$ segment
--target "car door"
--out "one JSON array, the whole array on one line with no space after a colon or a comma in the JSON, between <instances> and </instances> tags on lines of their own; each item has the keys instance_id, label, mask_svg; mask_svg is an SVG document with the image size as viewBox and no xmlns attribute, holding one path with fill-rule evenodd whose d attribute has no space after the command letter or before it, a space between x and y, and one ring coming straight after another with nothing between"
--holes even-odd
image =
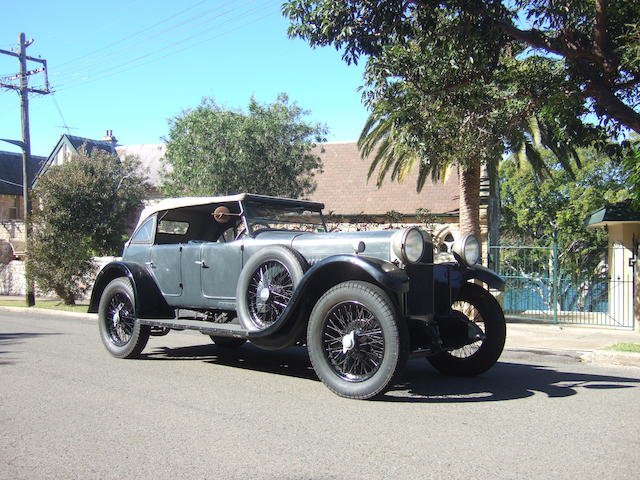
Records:
<instances>
[{"instance_id":1,"label":"car door","mask_svg":"<svg viewBox=\"0 0 640 480\"><path fill-rule=\"evenodd\" d=\"M150 254L150 269L163 295L170 297L177 297L181 296L183 287L182 282L181 262L182 244L164 244L162 245L153 245Z\"/></svg>"},{"instance_id":2,"label":"car door","mask_svg":"<svg viewBox=\"0 0 640 480\"><path fill-rule=\"evenodd\" d=\"M242 248L243 240L235 240L227 243L221 242L204 243L201 247L201 276L201 293L212 307L223 309L235 309L236 286L242 267Z\"/></svg>"}]
</instances>

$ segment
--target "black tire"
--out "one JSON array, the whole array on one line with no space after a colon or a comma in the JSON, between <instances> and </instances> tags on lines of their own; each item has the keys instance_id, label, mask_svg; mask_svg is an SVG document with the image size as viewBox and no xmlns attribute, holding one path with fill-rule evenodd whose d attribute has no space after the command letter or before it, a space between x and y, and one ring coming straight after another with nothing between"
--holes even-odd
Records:
<instances>
[{"instance_id":1,"label":"black tire","mask_svg":"<svg viewBox=\"0 0 640 480\"><path fill-rule=\"evenodd\" d=\"M307 267L305 260L296 251L284 246L271 246L261 250L250 258L240 274L236 292L238 317L242 326L246 329L251 331L262 330L273 324L280 316L288 304Z\"/></svg>"},{"instance_id":2,"label":"black tire","mask_svg":"<svg viewBox=\"0 0 640 480\"><path fill-rule=\"evenodd\" d=\"M215 345L222 348L231 349L237 348L245 344L247 340L243 338L229 337L210 335L211 340L213 341Z\"/></svg>"},{"instance_id":3,"label":"black tire","mask_svg":"<svg viewBox=\"0 0 640 480\"><path fill-rule=\"evenodd\" d=\"M502 309L497 301L487 290L476 284L467 283L463 286L458 299L451 307L461 312L480 327L486 335L485 339L452 351L442 352L427 359L440 372L448 375L459 376L475 376L488 370L497 362L503 350L506 337L506 323Z\"/></svg>"},{"instance_id":4,"label":"black tire","mask_svg":"<svg viewBox=\"0 0 640 480\"><path fill-rule=\"evenodd\" d=\"M130 281L126 278L116 278L109 283L103 292L100 300L98 312L99 330L102 341L108 351L114 356L120 358L137 358L147 344L150 333L150 326L141 325L135 314L135 296Z\"/></svg>"},{"instance_id":5,"label":"black tire","mask_svg":"<svg viewBox=\"0 0 640 480\"><path fill-rule=\"evenodd\" d=\"M356 399L368 399L383 394L398 380L404 370L408 354L408 336L406 324L385 292L373 284L359 281L349 281L337 285L326 292L315 305L310 317L307 333L307 345L311 362L318 377L328 388L339 396Z\"/></svg>"}]
</instances>

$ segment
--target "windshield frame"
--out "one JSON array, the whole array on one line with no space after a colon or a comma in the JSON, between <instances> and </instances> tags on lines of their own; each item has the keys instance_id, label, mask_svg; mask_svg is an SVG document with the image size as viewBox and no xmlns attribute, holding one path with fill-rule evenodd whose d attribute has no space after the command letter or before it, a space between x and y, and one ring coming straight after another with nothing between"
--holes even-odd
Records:
<instances>
[{"instance_id":1,"label":"windshield frame","mask_svg":"<svg viewBox=\"0 0 640 480\"><path fill-rule=\"evenodd\" d=\"M326 234L327 230L326 223L320 206L288 199L283 199L279 201L249 200L245 200L241 202L241 209L246 230L251 237L255 237L257 234L266 230L275 231L283 231L313 233L321 232ZM312 218L317 221L301 222L291 221L285 220L274 215L260 215L255 211L261 209L271 209L275 211L280 211L284 214L293 212L298 209L304 213L310 213ZM254 229L254 223L263 222L268 225L276 224L277 225L288 224L293 228L266 228Z\"/></svg>"}]
</instances>

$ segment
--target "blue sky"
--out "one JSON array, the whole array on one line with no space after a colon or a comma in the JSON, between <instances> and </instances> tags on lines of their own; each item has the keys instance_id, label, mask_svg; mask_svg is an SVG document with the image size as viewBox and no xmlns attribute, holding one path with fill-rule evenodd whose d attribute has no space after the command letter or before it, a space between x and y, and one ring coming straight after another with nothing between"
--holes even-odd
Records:
<instances>
[{"instance_id":1,"label":"blue sky","mask_svg":"<svg viewBox=\"0 0 640 480\"><path fill-rule=\"evenodd\" d=\"M122 144L158 143L168 132L168 119L188 108L198 105L203 96L211 96L228 108L245 108L252 94L261 103L272 103L279 92L285 92L302 107L311 111L308 119L326 124L330 130L329 141L356 140L367 116L357 89L362 83L363 65L347 66L334 48L311 49L304 41L286 37L288 22L280 13L282 0L187 0L183 3L172 0L48 1L34 0L26 4L4 1L0 25L0 50L16 49L19 32L36 41L27 50L28 55L48 60L50 84L55 94L30 96L31 143L33 154L47 156L62 133L100 139L109 128ZM15 91L0 88L0 138L21 139L19 96ZM0 78L15 75L19 69L16 57L0 55ZM30 76L30 86L42 86L43 76ZM19 151L17 147L1 142L0 150Z\"/></svg>"}]
</instances>

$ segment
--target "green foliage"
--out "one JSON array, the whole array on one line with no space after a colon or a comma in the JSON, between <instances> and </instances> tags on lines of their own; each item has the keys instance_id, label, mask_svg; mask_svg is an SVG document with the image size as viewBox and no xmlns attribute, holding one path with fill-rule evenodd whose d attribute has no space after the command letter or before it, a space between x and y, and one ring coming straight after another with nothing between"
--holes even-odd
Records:
<instances>
[{"instance_id":1,"label":"green foliage","mask_svg":"<svg viewBox=\"0 0 640 480\"><path fill-rule=\"evenodd\" d=\"M498 99L525 99L525 117L542 109L526 111L526 105L544 105L563 110L566 104L571 110L586 104L603 120L610 120L614 127L622 125L640 131L640 114L636 111L640 82L638 45L640 17L640 2L624 0L597 1L589 0L570 0L563 2L532 0L413 0L289 0L283 6L283 13L292 21L288 34L305 39L313 46L332 45L341 50L346 63L356 62L362 55L369 55L368 66L375 68L377 60L387 57L378 66L377 80L367 82L376 85L371 93L380 98L379 85L385 90L394 90L396 84L408 80L413 88L430 94L437 92L466 97L468 104L465 112L477 112L476 121L492 121L487 116L487 93L498 95ZM462 104L459 98L452 103L436 103L429 111L447 116L455 112L455 104ZM409 104L416 101L404 84L399 86ZM508 87L492 93L482 87L493 88ZM509 79L509 85L500 85L503 78ZM505 107L515 112L518 106ZM438 121L446 127L446 118Z\"/></svg>"},{"instance_id":2,"label":"green foliage","mask_svg":"<svg viewBox=\"0 0 640 480\"><path fill-rule=\"evenodd\" d=\"M317 142L322 142L327 131L323 126L306 122L304 118L307 113L294 103L290 103L286 94L281 94L273 104L264 105L251 98L247 112L229 110L219 106L212 98L204 99L197 108L182 113L171 120L165 160L168 167L164 180L163 191L168 195L215 195L248 192L268 195L298 198L311 193L315 187L313 172L321 167L320 158L310 152Z\"/></svg>"},{"instance_id":3,"label":"green foliage","mask_svg":"<svg viewBox=\"0 0 640 480\"><path fill-rule=\"evenodd\" d=\"M519 152L542 173L547 169L538 151L544 146L551 149L563 166L576 165L575 148L604 138L603 132L582 122L590 104L597 105L596 112L624 124L627 120L608 108L613 101L601 92L602 86L585 88L594 73L573 67L585 65L571 55L585 55L592 59L592 52L579 50L570 30L581 30L584 23L593 24L593 5L582 0L571 1L557 12L554 2L485 0L481 1L457 0L389 1L359 0L289 0L282 8L291 21L290 35L303 38L313 46L332 45L341 50L346 63L356 62L361 55L367 56L362 99L373 112L358 141L363 155L374 154L369 176L375 176L379 186L386 176L399 181L411 170L418 168L417 191L421 189L429 177L435 180L441 179L452 165L460 167L463 189L460 197L461 225L464 231L479 233L478 178L473 174L481 163L488 164L506 151ZM620 25L620 9L632 15L637 9L628 9L618 1L611 9L606 25ZM606 75L627 80L632 73L625 71ZM611 40L600 54L608 59ZM594 71L603 68L601 63L587 63ZM533 30L519 30L524 24ZM572 42L573 50L566 45Z\"/></svg>"},{"instance_id":4,"label":"green foliage","mask_svg":"<svg viewBox=\"0 0 640 480\"><path fill-rule=\"evenodd\" d=\"M627 153L623 161L623 166L628 175L628 182L630 186L630 195L633 202L633 207L640 212L640 146L637 142L635 146L631 147Z\"/></svg>"},{"instance_id":5,"label":"green foliage","mask_svg":"<svg viewBox=\"0 0 640 480\"><path fill-rule=\"evenodd\" d=\"M619 351L624 352L636 353L640 353L640 343L619 343L606 347L605 350Z\"/></svg>"},{"instance_id":6,"label":"green foliage","mask_svg":"<svg viewBox=\"0 0 640 480\"><path fill-rule=\"evenodd\" d=\"M593 150L579 150L582 168L577 170L574 178L565 170L556 165L550 169L550 176L541 180L529 166L519 168L513 157L503 162L500 169L502 210L502 234L504 243L533 246L551 246L556 229L559 246L559 265L566 274L575 279L593 276L607 249L607 234L602 229L585 229L584 222L588 215L608 203L614 203L628 198L627 178L621 166Z\"/></svg>"},{"instance_id":7,"label":"green foliage","mask_svg":"<svg viewBox=\"0 0 640 480\"><path fill-rule=\"evenodd\" d=\"M61 165L51 167L47 173L39 178L33 193L39 207L35 208L31 219L33 232L29 240L28 271L42 291L53 291L67 304L72 304L90 285L90 279L94 269L92 256L119 254L126 233L130 230L133 217L141 207L149 188L145 178L138 173L139 163L130 157L121 162L117 157L95 150L91 156L81 154L73 157Z\"/></svg>"}]
</instances>

